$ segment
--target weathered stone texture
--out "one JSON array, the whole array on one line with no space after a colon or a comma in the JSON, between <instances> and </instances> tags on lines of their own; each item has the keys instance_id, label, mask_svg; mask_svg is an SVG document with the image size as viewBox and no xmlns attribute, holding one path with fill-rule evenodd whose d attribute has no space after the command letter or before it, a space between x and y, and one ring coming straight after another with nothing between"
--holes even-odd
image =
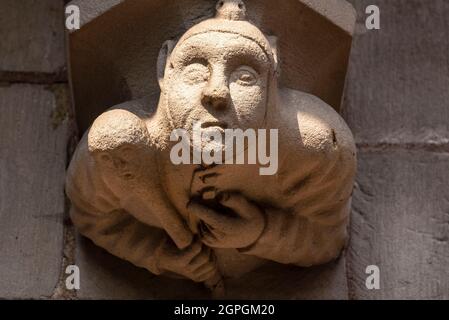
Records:
<instances>
[{"instance_id":1,"label":"weathered stone texture","mask_svg":"<svg viewBox=\"0 0 449 320\"><path fill-rule=\"evenodd\" d=\"M448 265L449 206L448 183L449 100L448 25L449 2L444 0L349 0L357 9L359 20L350 63L344 107L344 114L360 145L359 175L354 197L351 233L352 239L346 259L339 262L336 270L347 268L350 298L359 299L384 298L449 298ZM43 86L14 85L0 87L0 298L35 298L52 296L60 274L63 239L62 227L66 129L58 119L64 118L64 111L54 113L56 106L54 95ZM58 73L64 66L62 0L2 0L0 4L0 67L1 81L12 79L36 83L49 81L41 73ZM200 287L185 281L178 287L178 281L154 277L106 253L86 240L78 240L76 262L81 267L81 287L78 298L204 298L209 294ZM268 277L262 269L228 284L230 297L251 298L260 292L262 297L303 298L304 281L310 278L308 298L343 298L349 294L340 273L328 281L337 289L326 295L328 274L317 278L312 271L299 280L303 273L282 266ZM381 8L381 31L364 31L365 7L375 3ZM379 265L381 272L381 291L368 291L365 286L365 267L371 264ZM103 12L99 3L93 17L82 15L83 23ZM204 12L198 5L189 16L194 17ZM78 0L82 9L84 5L98 1ZM111 7L124 1L109 0ZM148 61L139 51L138 60ZM106 32L112 31L101 27L101 21L97 29ZM92 95L100 90L92 87ZM148 74L155 72L151 66ZM109 102L106 96L102 101Z\"/></svg>"},{"instance_id":2,"label":"weathered stone texture","mask_svg":"<svg viewBox=\"0 0 449 320\"><path fill-rule=\"evenodd\" d=\"M351 231L351 244L348 251L348 274L351 297L357 299L449 299L449 204L449 154L442 154L427 152L397 150L399 151L367 152L360 152L359 175L354 195ZM366 290L365 281L368 276L365 272L367 265L376 265L380 268L381 290Z\"/></svg>"},{"instance_id":3,"label":"weathered stone texture","mask_svg":"<svg viewBox=\"0 0 449 320\"><path fill-rule=\"evenodd\" d=\"M81 12L84 12L80 17L80 27L82 27L96 18L110 10L114 7L124 2L126 0L104 0L100 1L84 0L72 0L74 1L64 0L71 5L75 5L79 7ZM71 32L75 32L77 30L71 30Z\"/></svg>"},{"instance_id":4,"label":"weathered stone texture","mask_svg":"<svg viewBox=\"0 0 449 320\"><path fill-rule=\"evenodd\" d=\"M156 63L159 50L163 42L170 38L175 39L184 33L189 27L213 15L216 0L168 0L136 1L108 0L98 4L87 0L76 0L73 4L79 4L84 13L82 21L87 22L81 29L70 34L70 46L74 97L79 111L77 117L81 131L85 131L97 116L113 105L129 100L149 95L157 96L159 92L156 76ZM353 11L348 9L348 4L342 0L283 0L282 5L270 0L245 0L249 18L268 35L276 35L279 39L278 45L281 55L281 82L283 86L311 93L321 98L336 109L339 109L351 42L350 30L353 26ZM302 64L295 63L300 56ZM291 39L301 39L301 41L291 41Z\"/></svg>"},{"instance_id":5,"label":"weathered stone texture","mask_svg":"<svg viewBox=\"0 0 449 320\"><path fill-rule=\"evenodd\" d=\"M379 298L413 299L428 298L447 298L449 293L448 279L449 251L448 190L449 113L447 108L449 79L447 52L449 41L447 37L448 26L446 17L449 12L449 2L440 0L422 1L351 0L359 15L350 62L343 111L358 143L360 153L359 157L358 180L353 201L353 209L351 231L351 244L347 258L350 297L356 299ZM368 265L379 265L381 274L381 290L368 291L365 286L365 270ZM381 15L381 29L369 31L365 29L365 8L370 4L378 5Z\"/></svg>"},{"instance_id":6,"label":"weathered stone texture","mask_svg":"<svg viewBox=\"0 0 449 320\"><path fill-rule=\"evenodd\" d=\"M63 190L65 173L67 124L60 99L55 99L55 87L51 89L43 86L18 85L0 87L0 298L31 298L50 297L55 287L60 271L63 241L63 231L64 195Z\"/></svg>"},{"instance_id":7,"label":"weathered stone texture","mask_svg":"<svg viewBox=\"0 0 449 320\"><path fill-rule=\"evenodd\" d=\"M449 15L449 2L444 0L421 1L417 0L351 0L359 15L357 30L354 40L348 73L344 107L345 118L356 136L357 142L365 144L393 143L414 144L427 144L440 146L449 142L449 110L447 106L449 99L449 68L447 48L449 44L447 16ZM367 31L365 27L365 8L373 3L380 8L381 30Z\"/></svg>"},{"instance_id":8,"label":"weathered stone texture","mask_svg":"<svg viewBox=\"0 0 449 320\"><path fill-rule=\"evenodd\" d=\"M78 231L114 255L157 274L177 274L212 287L219 284L223 276L237 277L254 268L253 259L273 261L300 266L324 265L339 255L345 243L350 201L355 173L355 148L352 135L330 105L299 91L284 89L273 77L288 72L293 80L314 83L341 96L342 88L333 76L331 85L326 77L319 81L320 69L342 69L339 75L343 81L348 56L342 53L331 57L324 48L331 40L335 41L332 54L339 52L338 46L344 38L350 44L350 35L334 26L298 1L287 1L277 16L268 16L272 3L258 3L260 24L278 31L280 45L246 19L246 6L239 0L218 1L215 19L206 20L190 28L176 44L170 39L158 57L158 77L161 91L157 114L137 114L150 111L151 105L129 102L99 116L85 134L70 165L65 191L72 202L71 217ZM281 128L279 152L281 158L297 159L282 162L279 175L263 178L249 166L223 166L204 168L193 166L174 166L168 151L174 146L167 141L172 130L179 127L190 131L194 121L209 122L212 116L221 122L203 131L228 128L258 129L264 121L269 128ZM251 276L229 281L231 297L338 298L348 298L344 259L337 264L315 269L284 268L260 270ZM288 36L306 26L325 36L306 39L307 46L301 46ZM292 69L303 68L314 54L327 57L323 64L300 77ZM97 276L87 275L102 287L100 294L112 297L129 289L112 290L108 286L114 282ZM141 292L149 297L163 298L169 290L157 290L159 278L151 287L153 292ZM124 6L111 9L123 19L137 14L126 15ZM288 31L280 26L279 16L285 17L292 29ZM74 78L73 87L79 89L86 85L85 79ZM94 260L84 259L88 263L81 268L98 270ZM130 74L137 74L130 63L119 68ZM110 82L103 79L107 95L115 91ZM184 72L190 68L203 78L193 79ZM162 43L135 41L133 45L154 46ZM297 24L290 10L298 13L305 20ZM83 31L95 31L90 24L74 36L83 37ZM117 156L123 157L123 166L113 168ZM147 20L157 11L142 8ZM277 48L281 48L283 63L278 67ZM348 9L348 24L354 23L355 15ZM128 179L122 179L122 169L129 166ZM251 81L233 81L245 73ZM187 24L186 19L178 19L179 31ZM94 295L96 286L87 288L86 296ZM134 287L125 297L141 291L140 287ZM303 48L305 57L298 59L299 46ZM144 164L137 172L133 169L136 162ZM326 181L326 187L318 186L314 181ZM77 71L92 70L75 64ZM219 177L207 181L201 175ZM208 248L214 249L217 260L209 253ZM126 108L143 109L133 114ZM80 53L73 49L72 58L79 57ZM182 293L173 287L170 295ZM79 252L89 254L90 248L86 247ZM207 65L199 64L191 57L202 60ZM230 262L243 261L239 268ZM121 44L111 52L124 50ZM257 289L254 280L266 288ZM218 252L217 248L229 249L226 253ZM128 155L121 154L125 144ZM160 35L166 35L163 29L157 29ZM240 181L257 181L241 185ZM234 214L226 214L225 206ZM253 201L266 208L261 210ZM121 36L134 33L129 30ZM193 296L191 291L183 297ZM241 84L237 89L232 83ZM85 105L76 100L78 106Z\"/></svg>"},{"instance_id":9,"label":"weathered stone texture","mask_svg":"<svg viewBox=\"0 0 449 320\"><path fill-rule=\"evenodd\" d=\"M89 240L81 236L77 236L76 262L80 269L81 287L77 294L77 298L82 299L205 299L210 298L210 292L202 285L186 280L171 279L164 277L157 277L148 272L147 270L138 268L130 263L115 257L95 245Z\"/></svg>"},{"instance_id":10,"label":"weathered stone texture","mask_svg":"<svg viewBox=\"0 0 449 320\"><path fill-rule=\"evenodd\" d=\"M64 18L63 1L55 0L29 0L25 1L9 0L2 0L0 6L0 28L1 32L0 51L0 75L4 72L37 73L61 73L65 67L64 30Z\"/></svg>"},{"instance_id":11,"label":"weathered stone texture","mask_svg":"<svg viewBox=\"0 0 449 320\"><path fill-rule=\"evenodd\" d=\"M259 299L308 300L348 300L348 290L346 274L345 258L344 256L334 262L321 266L310 268L299 268L295 266L287 266L276 264L269 264L239 278L231 279L226 282L227 293L227 297L233 299Z\"/></svg>"},{"instance_id":12,"label":"weathered stone texture","mask_svg":"<svg viewBox=\"0 0 449 320\"><path fill-rule=\"evenodd\" d=\"M173 279L151 275L147 270L137 268L129 263L113 256L95 245L90 240L78 235L76 260L81 272L81 288L77 293L77 298L84 299L211 299L211 293L201 284L196 284L190 281ZM301 268L271 263L241 277L226 280L226 299L320 299L343 300L348 299L348 291L346 275L345 258L343 257L335 262L314 268Z\"/></svg>"}]
</instances>

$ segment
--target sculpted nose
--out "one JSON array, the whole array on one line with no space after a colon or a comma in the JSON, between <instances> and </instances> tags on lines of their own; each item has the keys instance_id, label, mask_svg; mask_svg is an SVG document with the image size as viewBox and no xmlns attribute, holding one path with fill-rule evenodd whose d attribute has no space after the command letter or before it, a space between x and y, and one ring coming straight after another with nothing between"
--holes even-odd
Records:
<instances>
[{"instance_id":1,"label":"sculpted nose","mask_svg":"<svg viewBox=\"0 0 449 320\"><path fill-rule=\"evenodd\" d=\"M230 98L230 94L229 89L226 84L224 80L218 79L213 79L203 91L202 96L202 103L206 108L210 108L223 109L227 108L229 103Z\"/></svg>"}]
</instances>

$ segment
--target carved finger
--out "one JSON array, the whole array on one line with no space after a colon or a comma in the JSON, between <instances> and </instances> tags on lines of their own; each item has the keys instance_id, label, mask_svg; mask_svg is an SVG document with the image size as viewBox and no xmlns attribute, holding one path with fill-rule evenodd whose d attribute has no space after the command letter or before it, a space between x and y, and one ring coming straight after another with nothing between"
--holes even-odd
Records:
<instances>
[{"instance_id":1,"label":"carved finger","mask_svg":"<svg viewBox=\"0 0 449 320\"><path fill-rule=\"evenodd\" d=\"M216 247L219 240L213 235L209 233L205 234L204 234L201 240L202 240L203 243L210 247Z\"/></svg>"},{"instance_id":2,"label":"carved finger","mask_svg":"<svg viewBox=\"0 0 449 320\"><path fill-rule=\"evenodd\" d=\"M190 262L191 261L201 252L203 246L201 242L195 242L187 249L183 251L182 252L183 256Z\"/></svg>"},{"instance_id":3,"label":"carved finger","mask_svg":"<svg viewBox=\"0 0 449 320\"><path fill-rule=\"evenodd\" d=\"M196 268L192 269L194 273L194 274L199 275L204 274L204 273L213 271L217 269L217 267L213 262L209 262L209 263L201 265Z\"/></svg>"},{"instance_id":4,"label":"carved finger","mask_svg":"<svg viewBox=\"0 0 449 320\"><path fill-rule=\"evenodd\" d=\"M221 237L218 238L216 235L208 231L203 231L201 234L201 241L207 246L215 248L220 241Z\"/></svg>"},{"instance_id":5,"label":"carved finger","mask_svg":"<svg viewBox=\"0 0 449 320\"><path fill-rule=\"evenodd\" d=\"M206 264L210 261L210 248L205 248L204 250L190 261L189 266L194 270Z\"/></svg>"},{"instance_id":6,"label":"carved finger","mask_svg":"<svg viewBox=\"0 0 449 320\"><path fill-rule=\"evenodd\" d=\"M198 282L202 282L212 277L217 271L217 270L216 266L210 264L201 267L195 271L195 278L196 278Z\"/></svg>"},{"instance_id":7,"label":"carved finger","mask_svg":"<svg viewBox=\"0 0 449 320\"><path fill-rule=\"evenodd\" d=\"M228 207L240 216L244 218L249 219L259 213L259 208L258 208L244 197L244 196L239 193L222 193L219 198L219 202L224 206Z\"/></svg>"},{"instance_id":8,"label":"carved finger","mask_svg":"<svg viewBox=\"0 0 449 320\"><path fill-rule=\"evenodd\" d=\"M199 230L202 237L207 236L205 235L210 235L215 239L220 239L224 237L225 237L226 234L218 229L213 227L209 225L203 221L201 221Z\"/></svg>"},{"instance_id":9,"label":"carved finger","mask_svg":"<svg viewBox=\"0 0 449 320\"><path fill-rule=\"evenodd\" d=\"M187 208L192 214L202 220L208 224L213 228L219 228L229 224L230 223L229 218L219 213L218 212L203 205L201 205L195 202L191 202Z\"/></svg>"},{"instance_id":10,"label":"carved finger","mask_svg":"<svg viewBox=\"0 0 449 320\"><path fill-rule=\"evenodd\" d=\"M216 261L215 256L211 249L211 254L209 258L210 261L211 262L198 268L194 271L194 274L203 281L204 281L211 278L214 274L218 273L218 270Z\"/></svg>"},{"instance_id":11,"label":"carved finger","mask_svg":"<svg viewBox=\"0 0 449 320\"><path fill-rule=\"evenodd\" d=\"M202 169L204 170L199 170L195 172L192 181L191 190L191 194L194 195L198 196L202 194L202 192L206 189L214 188L220 175L221 174L217 172L213 172L212 169Z\"/></svg>"}]
</instances>

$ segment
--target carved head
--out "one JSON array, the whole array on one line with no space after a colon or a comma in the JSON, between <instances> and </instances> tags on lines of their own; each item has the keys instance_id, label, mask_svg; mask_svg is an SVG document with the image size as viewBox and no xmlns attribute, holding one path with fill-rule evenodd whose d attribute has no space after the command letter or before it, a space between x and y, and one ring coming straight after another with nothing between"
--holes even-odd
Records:
<instances>
[{"instance_id":1,"label":"carved head","mask_svg":"<svg viewBox=\"0 0 449 320\"><path fill-rule=\"evenodd\" d=\"M217 12L215 17L197 24L185 33L176 44L172 41L167 41L162 48L158 63L158 70L161 89L166 105L171 124L175 128L181 128L191 131L195 122L201 121L204 127L228 129L263 128L269 99L268 92L276 74L277 60L273 38L268 39L259 29L246 20L246 8L241 0L220 0L216 6Z\"/></svg>"}]
</instances>

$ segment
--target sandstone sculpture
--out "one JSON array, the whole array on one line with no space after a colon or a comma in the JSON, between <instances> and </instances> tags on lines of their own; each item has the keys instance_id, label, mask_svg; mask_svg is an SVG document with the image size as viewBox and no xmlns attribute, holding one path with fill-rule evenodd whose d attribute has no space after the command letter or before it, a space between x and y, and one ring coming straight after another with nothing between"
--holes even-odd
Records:
<instances>
[{"instance_id":1,"label":"sandstone sculpture","mask_svg":"<svg viewBox=\"0 0 449 320\"><path fill-rule=\"evenodd\" d=\"M72 203L71 218L80 232L111 253L153 273L187 278L204 283L212 289L221 288L223 277L234 276L250 270L268 260L301 266L311 266L325 263L338 257L346 241L352 189L356 165L356 152L351 132L335 110L315 96L278 86L279 64L283 52L277 52L276 38L266 36L254 25L246 19L245 6L241 0L223 0L218 2L216 16L192 27L178 41L168 40L162 47L158 61L158 75L161 93L158 106L147 105L145 100L131 101L114 107L97 118L80 143L72 160L67 177L66 190ZM259 175L260 164L187 164L175 165L169 155L175 143L169 139L174 129L184 129L191 134L196 121L201 121L203 130L245 129L277 129L279 133L278 150L279 160L277 173L273 175ZM239 268L229 268L230 260L240 260Z\"/></svg>"}]
</instances>

